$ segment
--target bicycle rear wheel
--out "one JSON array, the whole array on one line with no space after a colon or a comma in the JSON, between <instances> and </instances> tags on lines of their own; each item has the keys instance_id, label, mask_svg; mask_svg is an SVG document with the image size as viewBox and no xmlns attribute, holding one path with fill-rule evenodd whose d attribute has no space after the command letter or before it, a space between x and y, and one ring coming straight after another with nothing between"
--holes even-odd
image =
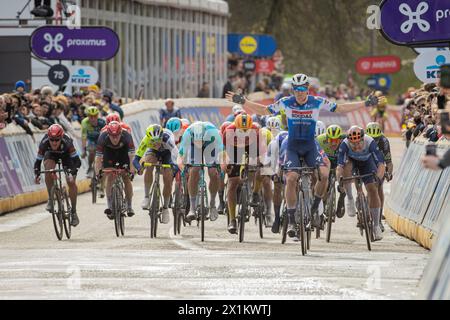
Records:
<instances>
[{"instance_id":1,"label":"bicycle rear wheel","mask_svg":"<svg viewBox=\"0 0 450 320\"><path fill-rule=\"evenodd\" d=\"M116 236L120 238L120 231L121 211L121 205L119 193L117 186L113 185L112 190L112 210L114 218L114 223Z\"/></svg>"},{"instance_id":2,"label":"bicycle rear wheel","mask_svg":"<svg viewBox=\"0 0 450 320\"><path fill-rule=\"evenodd\" d=\"M125 232L125 214L126 210L124 194L123 187L122 185L119 191L120 197L120 231L122 236L124 236Z\"/></svg>"},{"instance_id":3,"label":"bicycle rear wheel","mask_svg":"<svg viewBox=\"0 0 450 320\"><path fill-rule=\"evenodd\" d=\"M263 239L263 231L265 224L265 218L264 214L265 212L263 204L258 207L258 215L257 215L259 227L259 234L261 239Z\"/></svg>"},{"instance_id":4,"label":"bicycle rear wheel","mask_svg":"<svg viewBox=\"0 0 450 320\"><path fill-rule=\"evenodd\" d=\"M283 245L286 241L287 237L288 219L287 214L287 209L283 201L283 205L282 207L283 209L280 218L280 223L282 227L282 232L281 230L282 235L282 239L281 242Z\"/></svg>"},{"instance_id":5,"label":"bicycle rear wheel","mask_svg":"<svg viewBox=\"0 0 450 320\"><path fill-rule=\"evenodd\" d=\"M152 238L156 237L157 226L159 213L159 208L160 202L158 188L154 185L152 192L152 197L150 209L150 237Z\"/></svg>"},{"instance_id":6,"label":"bicycle rear wheel","mask_svg":"<svg viewBox=\"0 0 450 320\"><path fill-rule=\"evenodd\" d=\"M70 239L71 237L71 230L72 216L71 209L68 197L66 190L64 190L64 199L67 210L63 210L64 214L64 228L67 239Z\"/></svg>"},{"instance_id":7,"label":"bicycle rear wheel","mask_svg":"<svg viewBox=\"0 0 450 320\"><path fill-rule=\"evenodd\" d=\"M174 235L176 235L180 233L180 229L181 219L180 220L181 214L181 207L180 209L181 203L181 190L176 185L175 189L174 200L174 204L172 208L172 210L174 218L174 223L173 227Z\"/></svg>"},{"instance_id":8,"label":"bicycle rear wheel","mask_svg":"<svg viewBox=\"0 0 450 320\"><path fill-rule=\"evenodd\" d=\"M205 222L206 210L205 201L206 197L205 193L206 191L202 186L200 193L200 215L201 233L201 241L204 242L205 230Z\"/></svg>"},{"instance_id":9,"label":"bicycle rear wheel","mask_svg":"<svg viewBox=\"0 0 450 320\"><path fill-rule=\"evenodd\" d=\"M335 218L336 197L336 190L334 186L334 184L328 197L326 209L327 215L327 225L326 242L329 243L331 238L331 233L333 222L334 216Z\"/></svg>"},{"instance_id":10,"label":"bicycle rear wheel","mask_svg":"<svg viewBox=\"0 0 450 320\"><path fill-rule=\"evenodd\" d=\"M92 199L92 203L94 204L96 203L97 193L97 180L95 176L91 179L91 189Z\"/></svg>"},{"instance_id":11,"label":"bicycle rear wheel","mask_svg":"<svg viewBox=\"0 0 450 320\"><path fill-rule=\"evenodd\" d=\"M248 213L247 214L248 208L248 197L247 199L248 194L246 189L244 188L243 187L240 193L240 198L238 210L239 216L239 242L243 242L244 240L245 221Z\"/></svg>"},{"instance_id":12,"label":"bicycle rear wheel","mask_svg":"<svg viewBox=\"0 0 450 320\"><path fill-rule=\"evenodd\" d=\"M299 221L297 225L298 225L298 230L300 237L302 256L306 255L309 248L308 241L308 232L310 233L310 231L306 231L305 225L306 209L305 203L304 201L306 200L303 194L303 192L300 193L298 198L299 200L303 199L303 203L299 209L299 215L298 219Z\"/></svg>"},{"instance_id":13,"label":"bicycle rear wheel","mask_svg":"<svg viewBox=\"0 0 450 320\"><path fill-rule=\"evenodd\" d=\"M62 240L63 234L63 223L64 217L63 219L64 212L62 206L61 196L60 189L54 186L51 190L50 194L49 199L51 202L51 206L52 218L55 232L58 239L58 240Z\"/></svg>"}]
</instances>

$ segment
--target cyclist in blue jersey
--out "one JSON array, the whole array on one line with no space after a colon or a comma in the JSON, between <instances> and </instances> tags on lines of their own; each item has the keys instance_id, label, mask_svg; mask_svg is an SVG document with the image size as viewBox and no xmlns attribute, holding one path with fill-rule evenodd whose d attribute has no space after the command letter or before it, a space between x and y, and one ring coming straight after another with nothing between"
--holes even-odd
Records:
<instances>
[{"instance_id":1,"label":"cyclist in blue jersey","mask_svg":"<svg viewBox=\"0 0 450 320\"><path fill-rule=\"evenodd\" d=\"M314 136L320 110L323 109L333 112L351 112L366 107L372 107L384 102L386 98L370 95L366 101L340 104L339 105L324 98L312 96L308 94L310 86L309 77L303 74L295 74L292 79L292 84L293 96L283 98L268 107L261 104L250 101L240 94L229 92L226 96L227 100L241 103L248 113L263 115L277 114L278 112L286 114L289 135L287 142L286 160L285 165L288 167L301 167L300 159L303 158L307 167L316 167L316 161L318 157L318 152ZM298 178L298 174L294 172L288 172L286 175L286 186L285 195L287 204L290 236L294 236L295 214L297 203L296 185ZM323 166L319 169L321 176L320 181L316 184L315 191L315 199L312 207L312 211L315 217L314 221L317 221L317 213L320 202L325 194L328 181L327 168Z\"/></svg>"},{"instance_id":2,"label":"cyclist in blue jersey","mask_svg":"<svg viewBox=\"0 0 450 320\"><path fill-rule=\"evenodd\" d=\"M367 175L375 172L380 182L384 178L385 172L385 161L383 153L380 150L375 140L367 135L362 128L354 126L349 129L347 138L340 145L338 156L338 166L336 172L336 177L338 181L342 177L351 177L353 169L357 168L360 175ZM380 198L378 193L379 183L374 177L370 176L363 179L368 195L369 206L373 221L374 231L374 241L382 240L382 231L380 226L381 204ZM349 216L354 216L356 212L348 212ZM345 193L345 188L342 188L341 193Z\"/></svg>"},{"instance_id":3,"label":"cyclist in blue jersey","mask_svg":"<svg viewBox=\"0 0 450 320\"><path fill-rule=\"evenodd\" d=\"M216 197L220 183L220 173L219 171L220 159L223 149L223 142L219 130L212 124L208 122L196 122L189 126L186 130L182 137L180 145L179 154L177 162L182 171L185 165L196 164L217 165L217 168L208 168L208 172L210 180L209 184L210 198L210 207L209 217L212 222L218 219L218 210L216 206ZM196 219L197 197L200 179L200 167L193 167L189 169L188 189L190 200L190 211L186 218L188 222Z\"/></svg>"}]
</instances>

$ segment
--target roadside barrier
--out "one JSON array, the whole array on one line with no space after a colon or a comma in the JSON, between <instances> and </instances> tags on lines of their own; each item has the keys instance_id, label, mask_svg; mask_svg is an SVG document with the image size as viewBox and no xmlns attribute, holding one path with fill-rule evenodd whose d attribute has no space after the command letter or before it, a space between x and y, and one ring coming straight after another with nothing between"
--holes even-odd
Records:
<instances>
[{"instance_id":1,"label":"roadside barrier","mask_svg":"<svg viewBox=\"0 0 450 320\"><path fill-rule=\"evenodd\" d=\"M425 153L425 148L426 140L416 140L410 146L404 156L392 183L392 188L389 196L386 200L384 213L387 221L396 232L410 239L414 240L427 249L431 249L442 224L446 222L450 217L450 169L435 171L422 169L421 158ZM438 142L438 155L441 156L450 148L450 142Z\"/></svg>"},{"instance_id":2,"label":"roadside barrier","mask_svg":"<svg viewBox=\"0 0 450 320\"><path fill-rule=\"evenodd\" d=\"M35 129L30 125L34 133L35 141L18 126L12 124L0 131L0 214L35 205L47 201L48 197L44 181L39 185L34 184L34 164L39 143L46 132ZM187 118L192 122L198 120L211 122L216 125L220 125L227 115L231 113L232 104L222 99L175 99L175 106L181 109L182 116ZM153 123L159 123L159 110L164 107L164 100L141 100L123 106L125 114L125 120L132 128L134 142L137 146L143 137L146 127ZM78 184L80 193L89 191L90 181L84 177L88 167L86 159L84 159L78 174ZM81 139L75 138L75 146L81 155ZM75 131L80 134L80 126L74 123Z\"/></svg>"}]
</instances>

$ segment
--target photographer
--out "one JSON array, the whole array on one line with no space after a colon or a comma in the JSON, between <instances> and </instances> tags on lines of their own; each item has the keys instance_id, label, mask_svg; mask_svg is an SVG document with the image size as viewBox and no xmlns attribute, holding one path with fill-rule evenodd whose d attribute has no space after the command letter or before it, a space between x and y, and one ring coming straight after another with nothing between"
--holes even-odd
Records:
<instances>
[{"instance_id":1,"label":"photographer","mask_svg":"<svg viewBox=\"0 0 450 320\"><path fill-rule=\"evenodd\" d=\"M445 65L441 67L440 93L437 98L437 102L439 111L438 119L442 133L446 137L444 138L450 139L450 122L449 118L450 104L450 65ZM450 166L450 149L445 153L442 159L438 158L435 152L435 148L431 146L431 153L427 148L427 155L422 158L422 162L424 167L428 169L435 170L444 169Z\"/></svg>"}]
</instances>

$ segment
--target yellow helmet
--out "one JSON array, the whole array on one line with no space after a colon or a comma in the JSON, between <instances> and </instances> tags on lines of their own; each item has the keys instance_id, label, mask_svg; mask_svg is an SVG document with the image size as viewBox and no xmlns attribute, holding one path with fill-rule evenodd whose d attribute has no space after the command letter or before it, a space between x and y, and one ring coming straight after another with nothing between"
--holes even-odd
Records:
<instances>
[{"instance_id":1,"label":"yellow helmet","mask_svg":"<svg viewBox=\"0 0 450 320\"><path fill-rule=\"evenodd\" d=\"M99 109L97 107L91 106L92 107L88 107L85 112L87 116L95 116L99 115Z\"/></svg>"},{"instance_id":2,"label":"yellow helmet","mask_svg":"<svg viewBox=\"0 0 450 320\"><path fill-rule=\"evenodd\" d=\"M381 127L378 122L372 122L367 125L366 130L367 135L373 138L378 138L382 136L382 132Z\"/></svg>"}]
</instances>

